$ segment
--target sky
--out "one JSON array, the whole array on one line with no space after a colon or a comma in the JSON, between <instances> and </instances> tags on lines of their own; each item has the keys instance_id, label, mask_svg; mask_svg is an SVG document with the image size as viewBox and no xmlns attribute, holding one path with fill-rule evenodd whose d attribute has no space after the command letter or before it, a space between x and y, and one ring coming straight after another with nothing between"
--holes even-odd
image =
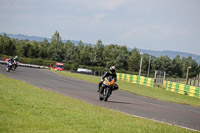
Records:
<instances>
[{"instance_id":1,"label":"sky","mask_svg":"<svg viewBox=\"0 0 200 133\"><path fill-rule=\"evenodd\" d=\"M0 32L3 32L15 34L23 34L31 36L37 36L51 38L57 29L62 39L71 40L81 40L86 43L96 44L97 40L101 39L104 45L111 44L125 45L131 48L137 48L149 50L158 50L156 51L168 50L184 52L200 55L200 0L0 0Z\"/></svg>"}]
</instances>

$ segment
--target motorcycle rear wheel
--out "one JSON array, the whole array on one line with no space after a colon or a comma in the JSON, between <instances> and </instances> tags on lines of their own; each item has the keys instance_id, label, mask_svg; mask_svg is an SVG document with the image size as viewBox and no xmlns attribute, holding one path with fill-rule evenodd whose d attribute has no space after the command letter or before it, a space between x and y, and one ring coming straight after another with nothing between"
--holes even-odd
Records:
<instances>
[{"instance_id":1,"label":"motorcycle rear wheel","mask_svg":"<svg viewBox=\"0 0 200 133\"><path fill-rule=\"evenodd\" d=\"M15 66L14 67L13 65L12 70L15 71Z\"/></svg>"}]
</instances>

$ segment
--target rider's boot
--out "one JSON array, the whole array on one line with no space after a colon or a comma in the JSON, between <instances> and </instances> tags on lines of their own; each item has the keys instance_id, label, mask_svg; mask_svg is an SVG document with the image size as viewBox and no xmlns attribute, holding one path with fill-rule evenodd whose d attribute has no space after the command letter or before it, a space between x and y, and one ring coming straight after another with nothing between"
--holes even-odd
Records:
<instances>
[{"instance_id":1,"label":"rider's boot","mask_svg":"<svg viewBox=\"0 0 200 133\"><path fill-rule=\"evenodd\" d=\"M100 86L99 84L97 92L101 91L100 90Z\"/></svg>"},{"instance_id":2,"label":"rider's boot","mask_svg":"<svg viewBox=\"0 0 200 133\"><path fill-rule=\"evenodd\" d=\"M102 81L100 82L99 83L97 92L101 91L100 90L100 88L103 82Z\"/></svg>"}]
</instances>

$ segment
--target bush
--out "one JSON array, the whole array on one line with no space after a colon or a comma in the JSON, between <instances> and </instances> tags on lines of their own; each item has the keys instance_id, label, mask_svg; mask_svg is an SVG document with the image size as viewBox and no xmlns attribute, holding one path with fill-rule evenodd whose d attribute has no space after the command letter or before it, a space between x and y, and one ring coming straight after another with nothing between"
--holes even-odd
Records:
<instances>
[{"instance_id":1,"label":"bush","mask_svg":"<svg viewBox=\"0 0 200 133\"><path fill-rule=\"evenodd\" d=\"M51 63L54 64L56 64L56 61L45 60L41 58L35 58L33 59L29 58L19 57L20 64L21 63L30 64L39 65L48 66L49 67Z\"/></svg>"},{"instance_id":2,"label":"bush","mask_svg":"<svg viewBox=\"0 0 200 133\"><path fill-rule=\"evenodd\" d=\"M40 58L37 59L37 64L39 65L43 65L44 60Z\"/></svg>"},{"instance_id":3,"label":"bush","mask_svg":"<svg viewBox=\"0 0 200 133\"><path fill-rule=\"evenodd\" d=\"M1 59L2 58L8 59L12 56L10 56L0 54Z\"/></svg>"},{"instance_id":4,"label":"bush","mask_svg":"<svg viewBox=\"0 0 200 133\"><path fill-rule=\"evenodd\" d=\"M48 66L49 68L50 64L54 64L55 66L56 62L57 61L44 60L43 63L44 66Z\"/></svg>"},{"instance_id":5,"label":"bush","mask_svg":"<svg viewBox=\"0 0 200 133\"><path fill-rule=\"evenodd\" d=\"M28 64L32 64L39 65L37 59L29 59L32 61Z\"/></svg>"},{"instance_id":6,"label":"bush","mask_svg":"<svg viewBox=\"0 0 200 133\"><path fill-rule=\"evenodd\" d=\"M75 70L76 71L79 67L78 63L73 63L72 66L72 70Z\"/></svg>"},{"instance_id":7,"label":"bush","mask_svg":"<svg viewBox=\"0 0 200 133\"><path fill-rule=\"evenodd\" d=\"M86 65L79 65L79 68L89 69L88 68Z\"/></svg>"},{"instance_id":8,"label":"bush","mask_svg":"<svg viewBox=\"0 0 200 133\"><path fill-rule=\"evenodd\" d=\"M70 64L64 63L64 69L67 70L72 70L72 65Z\"/></svg>"},{"instance_id":9,"label":"bush","mask_svg":"<svg viewBox=\"0 0 200 133\"><path fill-rule=\"evenodd\" d=\"M32 62L32 60L28 58L26 58L20 57L19 59L20 63L31 64Z\"/></svg>"}]
</instances>

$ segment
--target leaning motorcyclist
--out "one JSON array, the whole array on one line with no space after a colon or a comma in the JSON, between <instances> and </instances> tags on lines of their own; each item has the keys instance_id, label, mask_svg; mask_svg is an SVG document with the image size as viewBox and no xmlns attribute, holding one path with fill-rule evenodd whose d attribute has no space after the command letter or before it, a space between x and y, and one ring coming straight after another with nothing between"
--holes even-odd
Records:
<instances>
[{"instance_id":1,"label":"leaning motorcyclist","mask_svg":"<svg viewBox=\"0 0 200 133\"><path fill-rule=\"evenodd\" d=\"M99 81L98 92L100 91L100 88L106 76L107 77L112 76L112 77L114 80L115 83L117 80L117 74L115 72L115 68L116 70L115 66L111 66L110 68L110 72L106 72L102 77L100 83ZM118 88L118 86L116 83L114 89L115 90L119 89Z\"/></svg>"},{"instance_id":2,"label":"leaning motorcyclist","mask_svg":"<svg viewBox=\"0 0 200 133\"><path fill-rule=\"evenodd\" d=\"M14 57L10 57L8 61L8 63L9 61L12 65L14 61L13 58Z\"/></svg>"},{"instance_id":3,"label":"leaning motorcyclist","mask_svg":"<svg viewBox=\"0 0 200 133\"><path fill-rule=\"evenodd\" d=\"M19 60L17 56L15 56L14 60L13 58L14 63L17 63L15 64L14 65L14 69L16 69L19 62Z\"/></svg>"}]
</instances>

